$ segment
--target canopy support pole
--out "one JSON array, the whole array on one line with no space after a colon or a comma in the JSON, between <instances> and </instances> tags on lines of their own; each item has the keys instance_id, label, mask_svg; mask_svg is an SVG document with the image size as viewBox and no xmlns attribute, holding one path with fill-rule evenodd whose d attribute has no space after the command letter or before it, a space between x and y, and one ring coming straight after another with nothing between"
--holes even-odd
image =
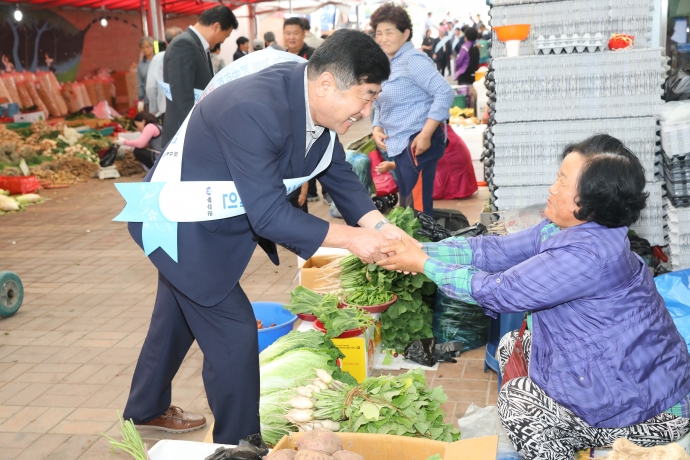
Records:
<instances>
[{"instance_id":1,"label":"canopy support pole","mask_svg":"<svg viewBox=\"0 0 690 460\"><path fill-rule=\"evenodd\" d=\"M148 25L147 16L147 12L145 7L144 0L140 0L141 10L142 24L142 28L143 36L149 36Z\"/></svg>"},{"instance_id":2,"label":"canopy support pole","mask_svg":"<svg viewBox=\"0 0 690 460\"><path fill-rule=\"evenodd\" d=\"M158 12L159 14L158 0L149 0L150 10L149 12L151 17L152 31L154 40L161 41L161 34L159 25Z\"/></svg>"},{"instance_id":3,"label":"canopy support pole","mask_svg":"<svg viewBox=\"0 0 690 460\"><path fill-rule=\"evenodd\" d=\"M292 0L289 0L289 12L291 16L293 13L292 4Z\"/></svg>"}]
</instances>

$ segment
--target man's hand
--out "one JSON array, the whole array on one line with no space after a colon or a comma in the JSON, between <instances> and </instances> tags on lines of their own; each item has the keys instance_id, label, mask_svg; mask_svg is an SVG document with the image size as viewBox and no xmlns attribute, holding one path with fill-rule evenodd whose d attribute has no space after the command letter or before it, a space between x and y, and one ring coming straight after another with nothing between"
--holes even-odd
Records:
<instances>
[{"instance_id":1,"label":"man's hand","mask_svg":"<svg viewBox=\"0 0 690 460\"><path fill-rule=\"evenodd\" d=\"M389 137L385 133L382 128L377 126L373 129L372 133L372 137L374 140L379 150L387 151L385 141Z\"/></svg>"},{"instance_id":2,"label":"man's hand","mask_svg":"<svg viewBox=\"0 0 690 460\"><path fill-rule=\"evenodd\" d=\"M347 249L366 263L373 263L380 260L387 255L381 252L381 248L388 244L389 240L384 233L373 229L363 228L357 228L354 234L354 237Z\"/></svg>"},{"instance_id":3,"label":"man's hand","mask_svg":"<svg viewBox=\"0 0 690 460\"><path fill-rule=\"evenodd\" d=\"M411 149L414 155L417 156L422 154L430 148L431 144L431 138L422 132L414 138L411 144Z\"/></svg>"},{"instance_id":4,"label":"man's hand","mask_svg":"<svg viewBox=\"0 0 690 460\"><path fill-rule=\"evenodd\" d=\"M378 173L382 174L387 172L393 169L395 169L395 163L392 161L383 161L376 166L375 171Z\"/></svg>"},{"instance_id":5,"label":"man's hand","mask_svg":"<svg viewBox=\"0 0 690 460\"><path fill-rule=\"evenodd\" d=\"M416 245L404 240L391 240L388 245L381 248L381 251L388 253L395 253L395 255L390 256L377 262L378 265L386 269L407 272L420 273L424 273L424 266L429 257L425 252Z\"/></svg>"}]
</instances>

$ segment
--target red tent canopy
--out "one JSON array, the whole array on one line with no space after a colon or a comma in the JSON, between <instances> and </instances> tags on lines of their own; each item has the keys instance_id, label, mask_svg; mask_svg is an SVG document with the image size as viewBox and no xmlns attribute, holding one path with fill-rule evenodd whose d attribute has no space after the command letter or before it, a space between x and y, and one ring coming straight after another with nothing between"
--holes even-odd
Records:
<instances>
[{"instance_id":1,"label":"red tent canopy","mask_svg":"<svg viewBox=\"0 0 690 460\"><path fill-rule=\"evenodd\" d=\"M149 4L148 0L5 0L4 3L9 3L30 4L40 8L51 8L62 7L85 8L113 10L140 11L143 5L145 9L149 10ZM199 14L205 10L222 3L232 9L238 8L243 5L259 3L267 0L228 0L224 1L218 0L159 0L164 14L194 15Z\"/></svg>"}]
</instances>

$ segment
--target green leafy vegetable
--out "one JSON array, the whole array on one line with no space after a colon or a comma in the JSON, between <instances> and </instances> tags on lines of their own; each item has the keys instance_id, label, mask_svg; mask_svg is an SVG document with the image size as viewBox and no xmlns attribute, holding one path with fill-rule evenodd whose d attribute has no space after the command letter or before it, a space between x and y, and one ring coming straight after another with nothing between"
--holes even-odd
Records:
<instances>
[{"instance_id":1,"label":"green leafy vegetable","mask_svg":"<svg viewBox=\"0 0 690 460\"><path fill-rule=\"evenodd\" d=\"M136 460L148 460L147 446L145 445L132 420L124 421L118 410L118 417L120 421L120 433L122 438L121 442L117 441L105 434L101 433L101 434L108 439L111 446L111 452L114 452L116 448L124 451Z\"/></svg>"},{"instance_id":2,"label":"green leafy vegetable","mask_svg":"<svg viewBox=\"0 0 690 460\"><path fill-rule=\"evenodd\" d=\"M337 308L339 301L337 296L333 294L328 294L322 295L302 286L298 286L291 294L291 298L290 303L284 306L287 310L294 314L314 314L315 311L322 308Z\"/></svg>"},{"instance_id":3,"label":"green leafy vegetable","mask_svg":"<svg viewBox=\"0 0 690 460\"><path fill-rule=\"evenodd\" d=\"M319 351L307 348L301 348L284 353L280 358L260 367L260 392L262 395L287 388L293 388L301 384L305 381L316 377L315 368L319 368L327 370L332 370L330 365L331 355Z\"/></svg>"},{"instance_id":4,"label":"green leafy vegetable","mask_svg":"<svg viewBox=\"0 0 690 460\"><path fill-rule=\"evenodd\" d=\"M336 366L336 360L346 357L332 342L325 334L313 330L311 331L301 332L293 331L282 337L268 347L259 354L259 365L263 366L281 357L286 353L293 350L304 348L311 349L330 356L329 365Z\"/></svg>"},{"instance_id":5,"label":"green leafy vegetable","mask_svg":"<svg viewBox=\"0 0 690 460\"><path fill-rule=\"evenodd\" d=\"M332 338L337 337L347 330L366 328L373 324L374 320L368 312L354 306L348 306L344 308L321 308L313 312L323 324L326 330L326 335Z\"/></svg>"}]
</instances>

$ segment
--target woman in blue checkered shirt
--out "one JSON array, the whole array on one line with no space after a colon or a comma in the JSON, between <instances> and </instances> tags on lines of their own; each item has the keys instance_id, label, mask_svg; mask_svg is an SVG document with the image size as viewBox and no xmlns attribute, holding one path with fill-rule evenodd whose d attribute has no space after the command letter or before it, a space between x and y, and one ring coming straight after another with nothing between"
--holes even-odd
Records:
<instances>
[{"instance_id":1,"label":"woman in blue checkered shirt","mask_svg":"<svg viewBox=\"0 0 690 460\"><path fill-rule=\"evenodd\" d=\"M370 18L377 42L391 59L391 76L382 86L382 91L376 102L372 136L380 150L385 151L392 160L376 171L384 172L395 167L402 206L411 206L430 215L433 209L433 189L437 162L445 153L446 141L444 121L448 119L450 107L454 96L450 85L436 69L434 62L424 53L416 49L411 42L412 26L410 16L404 8L390 4L384 4L375 11ZM422 202L413 203L412 191L421 179Z\"/></svg>"}]
</instances>

